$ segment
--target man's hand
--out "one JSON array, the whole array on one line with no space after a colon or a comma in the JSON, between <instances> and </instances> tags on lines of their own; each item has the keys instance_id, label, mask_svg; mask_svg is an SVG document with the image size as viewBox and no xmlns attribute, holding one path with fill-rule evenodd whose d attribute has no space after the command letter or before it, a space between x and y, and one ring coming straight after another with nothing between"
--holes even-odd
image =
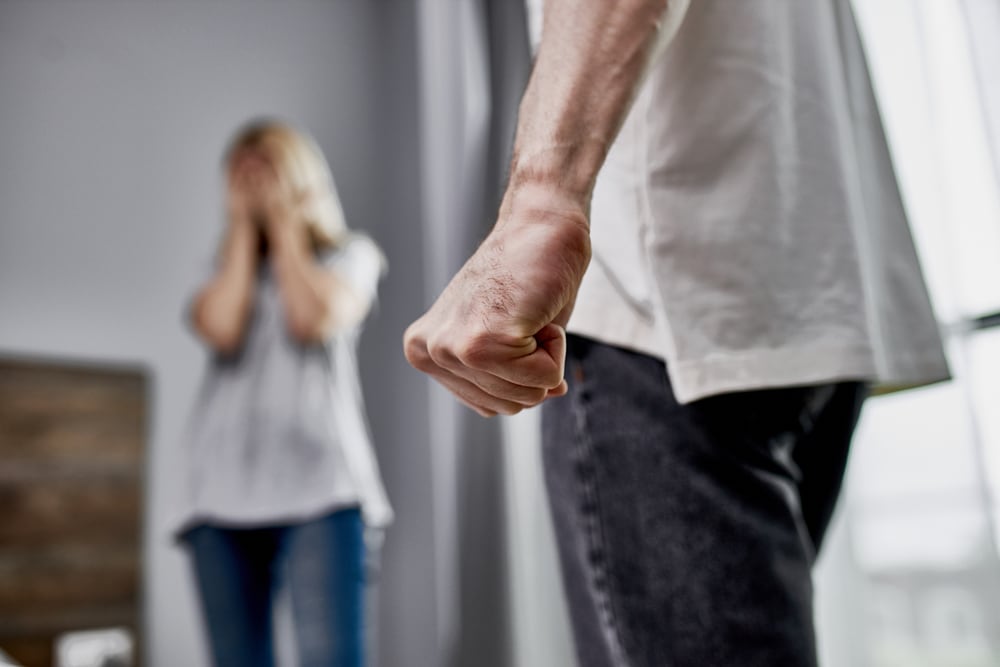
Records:
<instances>
[{"instance_id":1,"label":"man's hand","mask_svg":"<svg viewBox=\"0 0 1000 667\"><path fill-rule=\"evenodd\" d=\"M404 352L412 365L431 375L480 415L513 414L568 390L563 377L566 325L590 257L589 203L599 169L624 120L657 43L668 0L624 0L608 3L579 0L548 0L545 9L545 24L533 72L520 105L509 184L497 225L424 316L411 325L404 336Z\"/></svg>"},{"instance_id":2,"label":"man's hand","mask_svg":"<svg viewBox=\"0 0 1000 667\"><path fill-rule=\"evenodd\" d=\"M481 416L511 415L567 391L564 378L565 326L591 255L586 207L551 190L527 188L508 193L494 230L453 279L427 313L411 325L404 335L404 351L411 365L432 376Z\"/></svg>"}]
</instances>

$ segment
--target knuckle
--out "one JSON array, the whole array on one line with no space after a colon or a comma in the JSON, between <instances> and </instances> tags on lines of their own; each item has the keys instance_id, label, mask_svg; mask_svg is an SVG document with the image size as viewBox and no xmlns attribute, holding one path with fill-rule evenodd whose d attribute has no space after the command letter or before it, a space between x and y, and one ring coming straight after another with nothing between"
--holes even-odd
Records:
<instances>
[{"instance_id":1,"label":"knuckle","mask_svg":"<svg viewBox=\"0 0 1000 667\"><path fill-rule=\"evenodd\" d=\"M472 368L479 368L485 365L489 358L489 341L487 335L481 334L470 334L463 336L456 342L455 351L455 355L463 365Z\"/></svg>"},{"instance_id":2,"label":"knuckle","mask_svg":"<svg viewBox=\"0 0 1000 667\"><path fill-rule=\"evenodd\" d=\"M452 351L448 341L439 336L437 336L428 340L425 347L430 360L439 365L447 368L453 366L452 360L455 356Z\"/></svg>"},{"instance_id":3,"label":"knuckle","mask_svg":"<svg viewBox=\"0 0 1000 667\"><path fill-rule=\"evenodd\" d=\"M422 338L415 335L408 330L404 338L404 355L409 363L419 370L425 371L432 363L428 353L426 344Z\"/></svg>"}]
</instances>

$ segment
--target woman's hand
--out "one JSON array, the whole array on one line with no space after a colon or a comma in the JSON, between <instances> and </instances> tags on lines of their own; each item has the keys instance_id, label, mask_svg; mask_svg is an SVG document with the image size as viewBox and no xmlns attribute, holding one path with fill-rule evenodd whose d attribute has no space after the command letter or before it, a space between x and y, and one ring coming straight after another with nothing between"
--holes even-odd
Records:
<instances>
[{"instance_id":1,"label":"woman's hand","mask_svg":"<svg viewBox=\"0 0 1000 667\"><path fill-rule=\"evenodd\" d=\"M301 198L296 194L291 186L277 172L269 168L261 176L258 185L258 193L262 215L264 222L264 229L270 240L274 241L278 237L291 233L297 235L305 235L305 229L302 212Z\"/></svg>"},{"instance_id":2,"label":"woman's hand","mask_svg":"<svg viewBox=\"0 0 1000 667\"><path fill-rule=\"evenodd\" d=\"M228 175L226 205L228 222L232 225L254 222L261 214L259 193L260 189L259 182L261 178L257 167L250 163L243 161L233 166Z\"/></svg>"},{"instance_id":3,"label":"woman's hand","mask_svg":"<svg viewBox=\"0 0 1000 667\"><path fill-rule=\"evenodd\" d=\"M238 350L242 344L253 302L260 230L255 222L259 218L257 192L253 184L253 171L245 162L235 164L228 174L226 202L229 225L220 254L218 268L214 276L196 295L191 312L193 326L203 340L220 353L231 354Z\"/></svg>"}]
</instances>

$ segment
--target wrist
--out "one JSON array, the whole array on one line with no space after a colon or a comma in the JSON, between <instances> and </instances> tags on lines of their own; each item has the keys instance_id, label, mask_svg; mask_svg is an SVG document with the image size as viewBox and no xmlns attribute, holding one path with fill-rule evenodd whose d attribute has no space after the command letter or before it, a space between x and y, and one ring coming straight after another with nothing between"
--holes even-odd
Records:
<instances>
[{"instance_id":1,"label":"wrist","mask_svg":"<svg viewBox=\"0 0 1000 667\"><path fill-rule=\"evenodd\" d=\"M253 226L252 216L247 211L239 209L227 209L226 214L226 221L231 228L240 229L244 229Z\"/></svg>"},{"instance_id":2,"label":"wrist","mask_svg":"<svg viewBox=\"0 0 1000 667\"><path fill-rule=\"evenodd\" d=\"M569 204L574 204L585 210L589 210L589 204L598 173L607 153L607 143L595 138L585 138L572 141L532 142L515 148L510 170L509 189L546 190L554 197Z\"/></svg>"},{"instance_id":3,"label":"wrist","mask_svg":"<svg viewBox=\"0 0 1000 667\"><path fill-rule=\"evenodd\" d=\"M506 191L499 212L499 226L505 226L509 224L555 224L580 229L589 236L589 210L590 202L589 193L582 193L542 179L525 178L515 182L511 182Z\"/></svg>"},{"instance_id":4,"label":"wrist","mask_svg":"<svg viewBox=\"0 0 1000 667\"><path fill-rule=\"evenodd\" d=\"M248 248L257 244L260 232L256 226L248 216L233 215L228 218L228 223L226 235L230 243L235 244L241 248Z\"/></svg>"},{"instance_id":5,"label":"wrist","mask_svg":"<svg viewBox=\"0 0 1000 667\"><path fill-rule=\"evenodd\" d=\"M268 222L265 230L269 241L276 255L282 255L299 252L307 247L308 238L303 226L294 224L289 221Z\"/></svg>"}]
</instances>

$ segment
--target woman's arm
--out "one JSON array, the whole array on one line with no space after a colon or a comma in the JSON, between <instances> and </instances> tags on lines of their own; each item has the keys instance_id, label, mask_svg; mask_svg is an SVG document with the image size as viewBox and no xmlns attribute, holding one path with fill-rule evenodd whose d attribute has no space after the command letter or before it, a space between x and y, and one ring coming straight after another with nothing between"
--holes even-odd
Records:
<instances>
[{"instance_id":1,"label":"woman's arm","mask_svg":"<svg viewBox=\"0 0 1000 667\"><path fill-rule=\"evenodd\" d=\"M305 226L291 217L287 216L269 216L268 237L271 250L271 261L277 280L288 330L295 339L304 343L318 342L327 339L334 333L354 326L366 316L371 306L371 299L336 273L317 264L309 244Z\"/></svg>"},{"instance_id":2,"label":"woman's arm","mask_svg":"<svg viewBox=\"0 0 1000 667\"><path fill-rule=\"evenodd\" d=\"M192 306L192 323L195 330L205 343L221 353L232 353L242 345L247 322L252 309L258 246L258 233L256 228L248 222L230 224L223 250L222 265L213 278L197 293Z\"/></svg>"},{"instance_id":3,"label":"woman's arm","mask_svg":"<svg viewBox=\"0 0 1000 667\"><path fill-rule=\"evenodd\" d=\"M252 310L256 278L257 258L259 247L259 227L252 221L247 198L246 184L236 180L230 182L228 207L230 221L221 255L221 265L213 278L200 289L192 303L191 316L193 327L202 340L218 352L226 354L234 352L242 345L249 316Z\"/></svg>"}]
</instances>

